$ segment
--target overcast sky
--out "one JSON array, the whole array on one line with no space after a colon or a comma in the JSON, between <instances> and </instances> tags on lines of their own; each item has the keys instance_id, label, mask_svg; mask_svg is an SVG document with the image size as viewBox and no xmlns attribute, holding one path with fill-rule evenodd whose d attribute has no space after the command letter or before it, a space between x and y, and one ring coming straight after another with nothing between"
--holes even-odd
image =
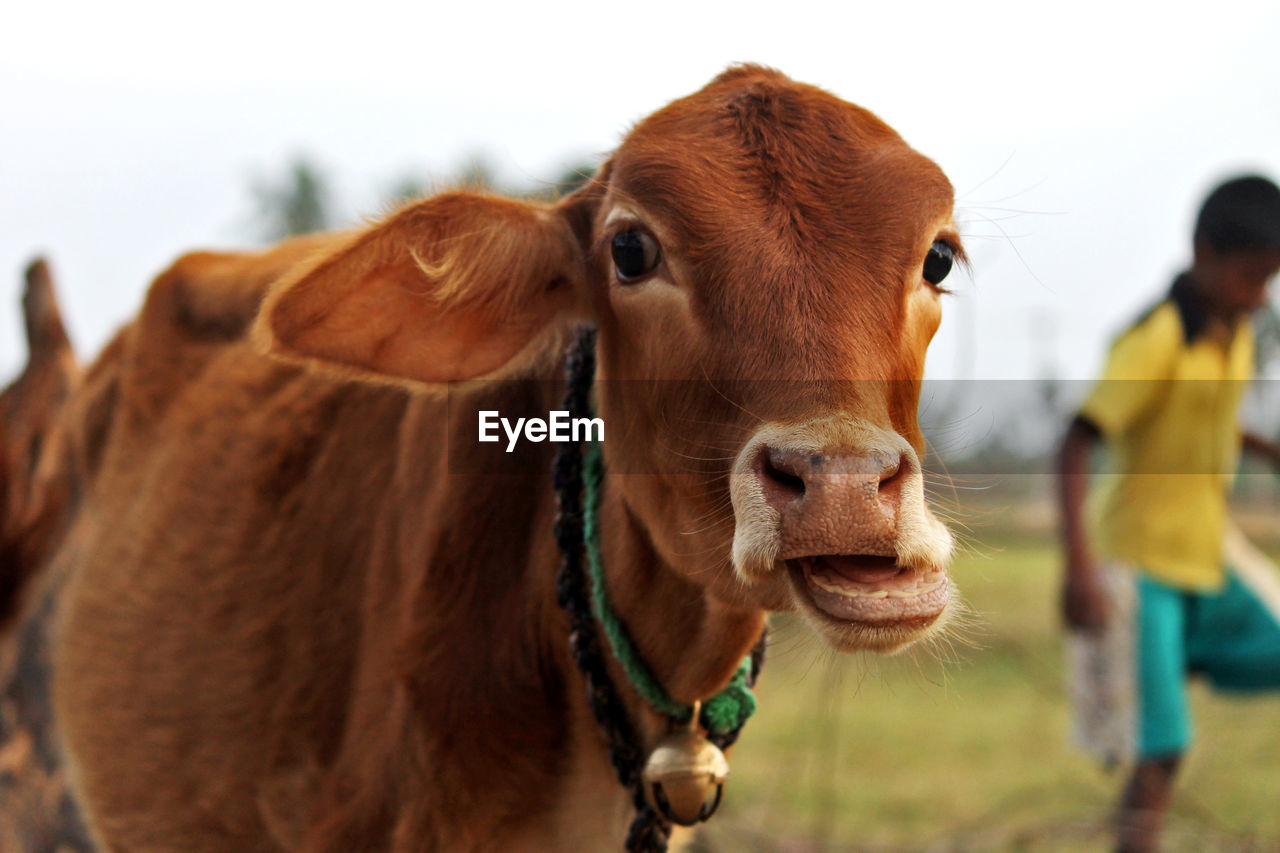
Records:
<instances>
[{"instance_id":1,"label":"overcast sky","mask_svg":"<svg viewBox=\"0 0 1280 853\"><path fill-rule=\"evenodd\" d=\"M330 171L345 216L375 213L391 185L406 174L446 176L478 153L498 165L505 180L530 183L609 152L632 121L699 87L732 61L764 62L873 110L946 170L958 192L961 229L975 263L974 280L959 281L929 359L934 378L1088 377L1096 370L1109 335L1160 292L1187 257L1194 208L1215 179L1247 169L1280 176L1280 3L1268 2L1161 3L776 3L490 4L307 3L228 0L215 4L77 1L9 4L0 50L0 377L12 375L23 359L17 302L22 267L38 251L51 257L77 350L86 358L136 309L148 280L178 254L195 247L237 247L253 242L251 181L279 173L289 158L303 153Z\"/></svg>"}]
</instances>

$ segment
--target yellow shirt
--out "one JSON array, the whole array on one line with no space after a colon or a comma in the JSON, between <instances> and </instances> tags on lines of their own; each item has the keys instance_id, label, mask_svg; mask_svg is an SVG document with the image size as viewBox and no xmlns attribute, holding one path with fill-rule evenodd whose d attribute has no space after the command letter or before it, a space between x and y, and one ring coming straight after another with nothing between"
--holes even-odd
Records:
<instances>
[{"instance_id":1,"label":"yellow shirt","mask_svg":"<svg viewBox=\"0 0 1280 853\"><path fill-rule=\"evenodd\" d=\"M1157 579L1185 589L1212 590L1222 585L1221 549L1227 514L1227 493L1238 465L1241 439L1237 415L1243 391L1253 372L1253 340L1249 322L1241 320L1232 328L1195 314L1194 297L1180 280L1169 297L1114 342L1103 376L1079 412L1101 430L1110 451L1108 468L1092 506L1099 553L1142 567ZM1192 322L1203 327L1190 337L1185 330Z\"/></svg>"}]
</instances>

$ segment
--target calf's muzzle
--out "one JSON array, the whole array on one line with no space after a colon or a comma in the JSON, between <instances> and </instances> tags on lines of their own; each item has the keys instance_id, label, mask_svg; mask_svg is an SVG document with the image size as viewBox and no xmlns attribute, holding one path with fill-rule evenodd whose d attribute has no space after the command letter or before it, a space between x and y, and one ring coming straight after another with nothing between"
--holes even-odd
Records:
<instances>
[{"instance_id":1,"label":"calf's muzzle","mask_svg":"<svg viewBox=\"0 0 1280 853\"><path fill-rule=\"evenodd\" d=\"M796 424L769 424L759 429L738 455L729 482L735 513L733 560L736 572L746 582L773 582L785 575L796 607L809 616L838 648L898 648L939 624L951 598L947 573L952 537L925 505L922 469L915 449L900 433L846 416L830 416Z\"/></svg>"},{"instance_id":2,"label":"calf's muzzle","mask_svg":"<svg viewBox=\"0 0 1280 853\"><path fill-rule=\"evenodd\" d=\"M807 452L765 445L758 450L753 467L765 500L778 514L780 522L780 558L785 559L796 556L820 554L851 554L894 557L903 482L912 464L899 452Z\"/></svg>"}]
</instances>

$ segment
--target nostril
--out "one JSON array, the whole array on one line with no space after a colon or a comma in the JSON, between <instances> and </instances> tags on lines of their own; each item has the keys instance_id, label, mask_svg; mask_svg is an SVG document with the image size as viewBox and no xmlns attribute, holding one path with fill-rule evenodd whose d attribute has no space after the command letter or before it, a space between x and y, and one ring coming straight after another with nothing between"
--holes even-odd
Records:
<instances>
[{"instance_id":1,"label":"nostril","mask_svg":"<svg viewBox=\"0 0 1280 853\"><path fill-rule=\"evenodd\" d=\"M891 463L887 462L881 471L878 489L880 498L890 500L896 503L900 496L903 482L906 477L908 467L904 462L903 458L900 454Z\"/></svg>"},{"instance_id":2,"label":"nostril","mask_svg":"<svg viewBox=\"0 0 1280 853\"><path fill-rule=\"evenodd\" d=\"M765 460L764 475L783 488L793 490L802 496L805 490L805 482L800 476L786 471L778 467L771 460Z\"/></svg>"},{"instance_id":3,"label":"nostril","mask_svg":"<svg viewBox=\"0 0 1280 853\"><path fill-rule=\"evenodd\" d=\"M772 448L762 448L757 464L757 468L767 499L774 503L797 500L805 496L806 486L804 477L792 454Z\"/></svg>"},{"instance_id":4,"label":"nostril","mask_svg":"<svg viewBox=\"0 0 1280 853\"><path fill-rule=\"evenodd\" d=\"M903 460L901 455L899 455L891 460L885 460L880 475L880 482L882 488L899 477L903 469Z\"/></svg>"}]
</instances>

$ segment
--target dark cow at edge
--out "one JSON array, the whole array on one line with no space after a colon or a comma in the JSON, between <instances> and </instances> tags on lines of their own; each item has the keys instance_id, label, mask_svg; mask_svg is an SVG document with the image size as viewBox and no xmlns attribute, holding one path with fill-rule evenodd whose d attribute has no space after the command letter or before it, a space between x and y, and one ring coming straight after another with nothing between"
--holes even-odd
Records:
<instances>
[{"instance_id":1,"label":"dark cow at edge","mask_svg":"<svg viewBox=\"0 0 1280 853\"><path fill-rule=\"evenodd\" d=\"M69 368L54 418L4 411L5 465L23 467L10 433L37 426L42 490L23 518L45 518L1 576L9 619L3 661L25 652L22 626L44 625L51 692L10 667L5 695L52 696L45 731L93 841L104 851L565 851L621 849L632 803L616 779L569 648L569 620L557 605L551 444L530 445L498 476L465 473L476 444L476 408L522 415L559 409L563 355L571 330L584 321L599 327L595 409L606 425L599 540L612 603L654 675L672 697L688 704L719 692L760 636L767 611L796 610L834 649L893 651L941 629L951 608L950 535L924 503L916 411L927 346L940 321L940 280L960 251L946 176L869 112L767 69L744 65L638 123L591 184L554 205L453 192L415 203L362 230L300 238L256 254L188 254L155 280L140 313L81 376ZM609 668L644 750L665 734L667 723L638 698L612 660ZM0 803L0 829L9 839L43 837L18 819Z\"/></svg>"}]
</instances>

